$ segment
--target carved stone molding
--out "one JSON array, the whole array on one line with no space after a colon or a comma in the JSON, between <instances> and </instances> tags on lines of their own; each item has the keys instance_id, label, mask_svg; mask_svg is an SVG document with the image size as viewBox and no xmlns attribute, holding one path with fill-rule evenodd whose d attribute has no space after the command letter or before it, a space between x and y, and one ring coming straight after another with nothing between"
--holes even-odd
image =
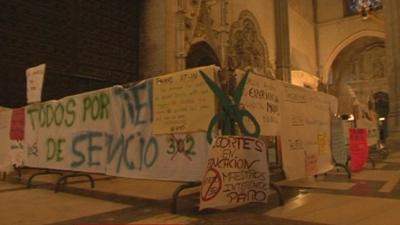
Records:
<instances>
[{"instance_id":1,"label":"carved stone molding","mask_svg":"<svg viewBox=\"0 0 400 225\"><path fill-rule=\"evenodd\" d=\"M177 13L178 19L179 17L184 27L178 29L178 33L181 32L177 41L179 55L186 57L191 47L197 43L206 42L218 56L222 62L226 44L226 38L229 25L227 21L228 8L229 0L178 0L179 11Z\"/></svg>"},{"instance_id":2,"label":"carved stone molding","mask_svg":"<svg viewBox=\"0 0 400 225\"><path fill-rule=\"evenodd\" d=\"M232 23L229 34L229 38L228 42L229 46L228 51L228 63L230 67L244 69L250 67L256 72L264 74L270 76L271 66L269 62L269 57L267 45L265 41L261 35L260 29L257 21L254 15L248 10L245 10L240 13L239 19L236 22Z\"/></svg>"},{"instance_id":3,"label":"carved stone molding","mask_svg":"<svg viewBox=\"0 0 400 225\"><path fill-rule=\"evenodd\" d=\"M384 46L380 45L374 45L368 47L363 51L359 54L355 55L351 61L350 61L342 71L346 72L346 76L342 76L348 81L368 80L372 79L383 78L384 76L385 54L385 50Z\"/></svg>"},{"instance_id":4,"label":"carved stone molding","mask_svg":"<svg viewBox=\"0 0 400 225\"><path fill-rule=\"evenodd\" d=\"M207 40L205 39L213 40L216 36L215 31L217 30L218 22L218 15L222 12L219 8L223 7L224 0L187 0L187 4L185 4L185 39L189 44L194 42L198 40Z\"/></svg>"}]
</instances>

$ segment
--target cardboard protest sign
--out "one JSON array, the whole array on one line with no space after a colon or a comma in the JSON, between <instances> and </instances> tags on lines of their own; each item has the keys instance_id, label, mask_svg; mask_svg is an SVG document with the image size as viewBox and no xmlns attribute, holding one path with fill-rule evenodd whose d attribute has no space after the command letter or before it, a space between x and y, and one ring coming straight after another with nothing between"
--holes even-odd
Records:
<instances>
[{"instance_id":1,"label":"cardboard protest sign","mask_svg":"<svg viewBox=\"0 0 400 225\"><path fill-rule=\"evenodd\" d=\"M266 155L266 148L264 142L255 138L239 136L216 136L209 151L207 167L202 182L200 201L200 209L209 208L228 208L242 205L251 202L266 202L268 197L269 185L269 173Z\"/></svg>"},{"instance_id":2,"label":"cardboard protest sign","mask_svg":"<svg viewBox=\"0 0 400 225\"><path fill-rule=\"evenodd\" d=\"M158 134L183 133L188 132L206 131L210 120L216 111L214 94L209 88L199 73L200 70L208 75L214 81L217 67L213 66L207 66L183 71L153 78L153 110L154 114L153 133Z\"/></svg>"},{"instance_id":3,"label":"cardboard protest sign","mask_svg":"<svg viewBox=\"0 0 400 225\"><path fill-rule=\"evenodd\" d=\"M275 136L279 135L280 122L281 118L281 100L282 86L277 84L275 81L265 77L259 76L254 74L250 74L247 82L245 88L241 102L241 106L247 110L255 117L261 128L261 135L270 136ZM246 120L245 125L250 128L252 125L251 121Z\"/></svg>"},{"instance_id":4,"label":"cardboard protest sign","mask_svg":"<svg viewBox=\"0 0 400 225\"><path fill-rule=\"evenodd\" d=\"M351 168L352 172L359 172L367 161L368 159L368 144L367 140L368 136L368 132L367 129L352 128L351 127L349 131L350 133L350 140L351 162Z\"/></svg>"},{"instance_id":5,"label":"cardboard protest sign","mask_svg":"<svg viewBox=\"0 0 400 225\"><path fill-rule=\"evenodd\" d=\"M19 109L14 109L12 110L11 123L9 136L11 140L24 140L25 128L25 108L17 108Z\"/></svg>"},{"instance_id":6,"label":"cardboard protest sign","mask_svg":"<svg viewBox=\"0 0 400 225\"><path fill-rule=\"evenodd\" d=\"M28 69L26 71L27 99L27 103L41 102L42 89L44 78L46 66L46 64L42 64Z\"/></svg>"}]
</instances>

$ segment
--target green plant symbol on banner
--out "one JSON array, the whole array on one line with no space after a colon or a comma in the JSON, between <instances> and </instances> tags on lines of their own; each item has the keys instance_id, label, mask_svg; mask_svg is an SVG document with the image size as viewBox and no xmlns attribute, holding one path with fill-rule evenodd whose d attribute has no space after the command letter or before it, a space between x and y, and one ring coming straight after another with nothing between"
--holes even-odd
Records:
<instances>
[{"instance_id":1,"label":"green plant symbol on banner","mask_svg":"<svg viewBox=\"0 0 400 225\"><path fill-rule=\"evenodd\" d=\"M207 140L211 145L212 139L212 131L215 126L217 126L221 121L222 125L222 135L235 135L235 124L237 124L241 132L244 136L248 136L258 138L260 134L260 128L259 124L255 118L250 112L245 109L240 109L240 100L243 94L245 85L249 74L248 70L240 82L237 88L234 92L233 96L228 95L202 71L199 71L208 86L219 99L222 106L222 111L215 115L211 120L208 127L207 134ZM245 126L243 121L246 116L253 124L255 128L255 132L250 132Z\"/></svg>"}]
</instances>

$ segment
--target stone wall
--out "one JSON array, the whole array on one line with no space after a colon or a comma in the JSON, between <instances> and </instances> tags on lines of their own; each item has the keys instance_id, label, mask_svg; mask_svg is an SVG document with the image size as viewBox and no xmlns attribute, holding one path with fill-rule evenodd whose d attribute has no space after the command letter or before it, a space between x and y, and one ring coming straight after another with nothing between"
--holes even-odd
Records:
<instances>
[{"instance_id":1,"label":"stone wall","mask_svg":"<svg viewBox=\"0 0 400 225\"><path fill-rule=\"evenodd\" d=\"M166 10L166 3L173 4L176 0L161 1L157 0L144 0L140 20L140 40L139 49L140 53L139 66L139 72L140 78L144 78L162 74L166 72L166 40L166 36L175 36L175 33L167 33L166 26L174 26L174 24L167 23L166 18L167 11ZM167 44L173 44L172 42Z\"/></svg>"},{"instance_id":2,"label":"stone wall","mask_svg":"<svg viewBox=\"0 0 400 225\"><path fill-rule=\"evenodd\" d=\"M313 6L313 0L304 0L300 1L292 0L289 3L289 29L291 52L291 64L293 70L302 70L307 72L313 75L317 75L318 71L317 72L316 51L315 28Z\"/></svg>"},{"instance_id":3,"label":"stone wall","mask_svg":"<svg viewBox=\"0 0 400 225\"><path fill-rule=\"evenodd\" d=\"M47 64L42 100L56 99L69 95L90 90L97 89L119 83L127 83L138 79L137 73L138 59L138 39L139 27L137 23L141 5L141 1L131 1L127 0L115 1L73 0L41 1L31 1L14 0L12 1L0 1L0 51L2 58L0 65L2 72L0 86L0 105L10 107L18 107L26 104L26 86L25 69L43 63Z\"/></svg>"}]
</instances>

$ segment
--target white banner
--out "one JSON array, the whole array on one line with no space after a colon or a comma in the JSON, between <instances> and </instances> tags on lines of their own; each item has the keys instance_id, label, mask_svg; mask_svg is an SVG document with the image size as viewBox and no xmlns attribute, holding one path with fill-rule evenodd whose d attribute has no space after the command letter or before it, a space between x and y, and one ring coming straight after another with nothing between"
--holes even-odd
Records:
<instances>
[{"instance_id":1,"label":"white banner","mask_svg":"<svg viewBox=\"0 0 400 225\"><path fill-rule=\"evenodd\" d=\"M12 144L11 145L11 140L8 138L2 138L0 142L0 171L3 172L8 172L13 170L12 163L10 148ZM6 109L0 108L0 137L8 137L9 135L10 129L11 115L12 111L10 109Z\"/></svg>"},{"instance_id":2,"label":"white banner","mask_svg":"<svg viewBox=\"0 0 400 225\"><path fill-rule=\"evenodd\" d=\"M217 136L214 140L209 152L207 167L203 177L200 200L200 210L206 208L228 208L242 205L251 202L267 202L269 186L269 170L266 157L266 148L263 141L255 138L239 136Z\"/></svg>"},{"instance_id":3,"label":"white banner","mask_svg":"<svg viewBox=\"0 0 400 225\"><path fill-rule=\"evenodd\" d=\"M197 181L201 179L201 174L206 166L205 162L208 146L205 132L153 135L153 83L151 79L139 83L129 88L118 86L67 97L62 99L29 105L25 108L25 138L23 144L25 155L22 159L27 166L34 167L88 172L103 173L116 176L163 180L190 181ZM14 136L18 137L22 135L19 129L15 129Z\"/></svg>"},{"instance_id":4,"label":"white banner","mask_svg":"<svg viewBox=\"0 0 400 225\"><path fill-rule=\"evenodd\" d=\"M331 97L323 93L305 89L288 84L282 83L284 87L284 98L282 102L282 121L281 126L282 134L281 138L282 142L282 157L284 169L287 179L295 179L322 173L329 171L333 168L330 145L330 113Z\"/></svg>"},{"instance_id":5,"label":"white banner","mask_svg":"<svg viewBox=\"0 0 400 225\"><path fill-rule=\"evenodd\" d=\"M11 155L11 163L33 167L101 173L118 176L149 179L187 181L199 181L206 167L208 147L205 130L213 116L215 96L209 96L210 91L198 78L197 70L189 70L193 72L178 72L179 82L193 81L190 98L178 96L179 103L173 107L175 93L181 95L186 86L182 85L159 85L156 97L154 93L154 84L167 84L174 74L161 77L158 83L153 80L146 80L126 89L120 86L69 96L59 100L32 104L20 109L13 110L9 127L0 132L2 139ZM288 179L293 179L325 172L333 168L332 164L330 142L330 113L335 112L337 103L334 97L295 86L276 80L250 75L242 99L241 106L252 113L259 122L262 135L281 135L283 169ZM164 125L181 123L186 124L181 133ZM204 113L186 113L195 109L194 103L202 108ZM168 86L173 94L161 93L163 88ZM202 121L193 127L191 121ZM216 67L206 67L205 72L209 69L214 71ZM175 106L180 110L170 114ZM156 115L161 120L155 125ZM232 201L243 202L234 198L231 193ZM155 132L154 129L165 129L164 131ZM157 100L157 114L154 107ZM163 105L167 104L164 112Z\"/></svg>"},{"instance_id":6,"label":"white banner","mask_svg":"<svg viewBox=\"0 0 400 225\"><path fill-rule=\"evenodd\" d=\"M177 134L153 135L152 89L153 85L151 80L140 83L131 88L125 89L121 87L116 87L113 89L112 114L112 136L109 137L111 147L107 157L107 174L117 176L164 180L191 181L195 181L200 180L201 174L205 167L205 162L208 146L205 132Z\"/></svg>"},{"instance_id":7,"label":"white banner","mask_svg":"<svg viewBox=\"0 0 400 225\"><path fill-rule=\"evenodd\" d=\"M59 100L55 100L27 106L26 109L25 138L25 143L27 158L26 166L35 167L92 172L104 173L106 164L105 160L107 143L107 133L111 128L111 117L113 116L111 110L111 88L109 88L67 97Z\"/></svg>"}]
</instances>

